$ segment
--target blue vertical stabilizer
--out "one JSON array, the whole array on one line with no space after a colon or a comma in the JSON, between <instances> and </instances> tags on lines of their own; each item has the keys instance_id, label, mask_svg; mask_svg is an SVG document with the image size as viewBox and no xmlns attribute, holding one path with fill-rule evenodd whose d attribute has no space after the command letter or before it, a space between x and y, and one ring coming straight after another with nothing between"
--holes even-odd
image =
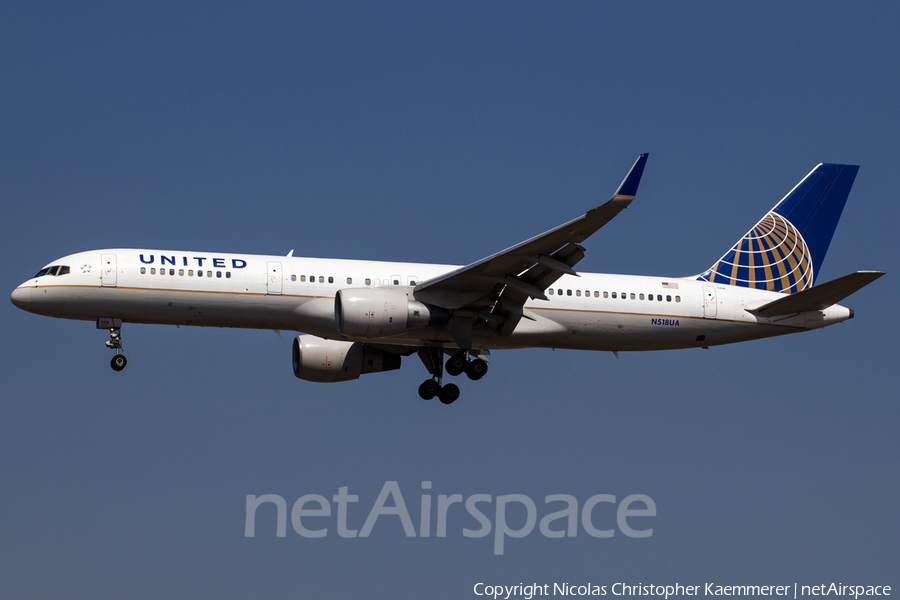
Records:
<instances>
[{"instance_id":1,"label":"blue vertical stabilizer","mask_svg":"<svg viewBox=\"0 0 900 600\"><path fill-rule=\"evenodd\" d=\"M698 278L710 282L791 293L813 286L859 168L854 165L830 164L824 163L817 166L718 261Z\"/></svg>"}]
</instances>

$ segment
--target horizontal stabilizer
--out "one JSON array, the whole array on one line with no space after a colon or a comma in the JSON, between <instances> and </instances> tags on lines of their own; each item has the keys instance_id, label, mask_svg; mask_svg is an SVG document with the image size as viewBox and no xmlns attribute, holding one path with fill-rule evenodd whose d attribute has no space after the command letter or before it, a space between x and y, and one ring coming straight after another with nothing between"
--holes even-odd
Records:
<instances>
[{"instance_id":1,"label":"horizontal stabilizer","mask_svg":"<svg viewBox=\"0 0 900 600\"><path fill-rule=\"evenodd\" d=\"M761 316L773 316L798 313L824 309L837 303L885 274L878 271L860 271L839 278L786 296L748 311Z\"/></svg>"}]
</instances>

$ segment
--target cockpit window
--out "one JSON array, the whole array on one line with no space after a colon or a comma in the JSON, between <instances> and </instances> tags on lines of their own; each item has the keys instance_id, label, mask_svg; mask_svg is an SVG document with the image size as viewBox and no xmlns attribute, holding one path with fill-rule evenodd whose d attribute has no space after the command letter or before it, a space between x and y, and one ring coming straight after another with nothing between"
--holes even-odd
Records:
<instances>
[{"instance_id":1,"label":"cockpit window","mask_svg":"<svg viewBox=\"0 0 900 600\"><path fill-rule=\"evenodd\" d=\"M56 276L68 274L70 273L70 267L68 266L52 265L54 266L47 267L39 271L33 278L38 278L46 275L51 276Z\"/></svg>"}]
</instances>

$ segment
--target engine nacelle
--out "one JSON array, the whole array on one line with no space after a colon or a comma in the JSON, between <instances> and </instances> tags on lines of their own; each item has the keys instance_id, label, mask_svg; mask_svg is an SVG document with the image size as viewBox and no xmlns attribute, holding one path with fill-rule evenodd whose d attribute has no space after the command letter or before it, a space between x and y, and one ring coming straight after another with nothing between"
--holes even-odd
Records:
<instances>
[{"instance_id":1,"label":"engine nacelle","mask_svg":"<svg viewBox=\"0 0 900 600\"><path fill-rule=\"evenodd\" d=\"M352 342L328 340L309 335L300 335L294 339L292 347L292 363L295 376L306 381L319 382L334 382L356 380L362 374L400 369L401 357L398 355L366 347L362 344Z\"/></svg>"},{"instance_id":2,"label":"engine nacelle","mask_svg":"<svg viewBox=\"0 0 900 600\"><path fill-rule=\"evenodd\" d=\"M337 291L335 299L335 323L338 331L342 334L351 337L373 338L397 335L411 329L424 327L434 320L433 310L436 310L410 297L412 288L405 289L387 288L350 288Z\"/></svg>"}]
</instances>

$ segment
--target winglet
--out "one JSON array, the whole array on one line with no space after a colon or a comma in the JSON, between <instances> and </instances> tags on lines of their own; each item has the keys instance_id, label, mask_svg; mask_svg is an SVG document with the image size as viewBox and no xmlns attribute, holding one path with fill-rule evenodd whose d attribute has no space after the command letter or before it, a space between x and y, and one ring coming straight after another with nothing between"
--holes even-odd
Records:
<instances>
[{"instance_id":1,"label":"winglet","mask_svg":"<svg viewBox=\"0 0 900 600\"><path fill-rule=\"evenodd\" d=\"M620 185L614 196L619 197L634 198L636 194L648 156L648 152L640 155Z\"/></svg>"}]
</instances>

